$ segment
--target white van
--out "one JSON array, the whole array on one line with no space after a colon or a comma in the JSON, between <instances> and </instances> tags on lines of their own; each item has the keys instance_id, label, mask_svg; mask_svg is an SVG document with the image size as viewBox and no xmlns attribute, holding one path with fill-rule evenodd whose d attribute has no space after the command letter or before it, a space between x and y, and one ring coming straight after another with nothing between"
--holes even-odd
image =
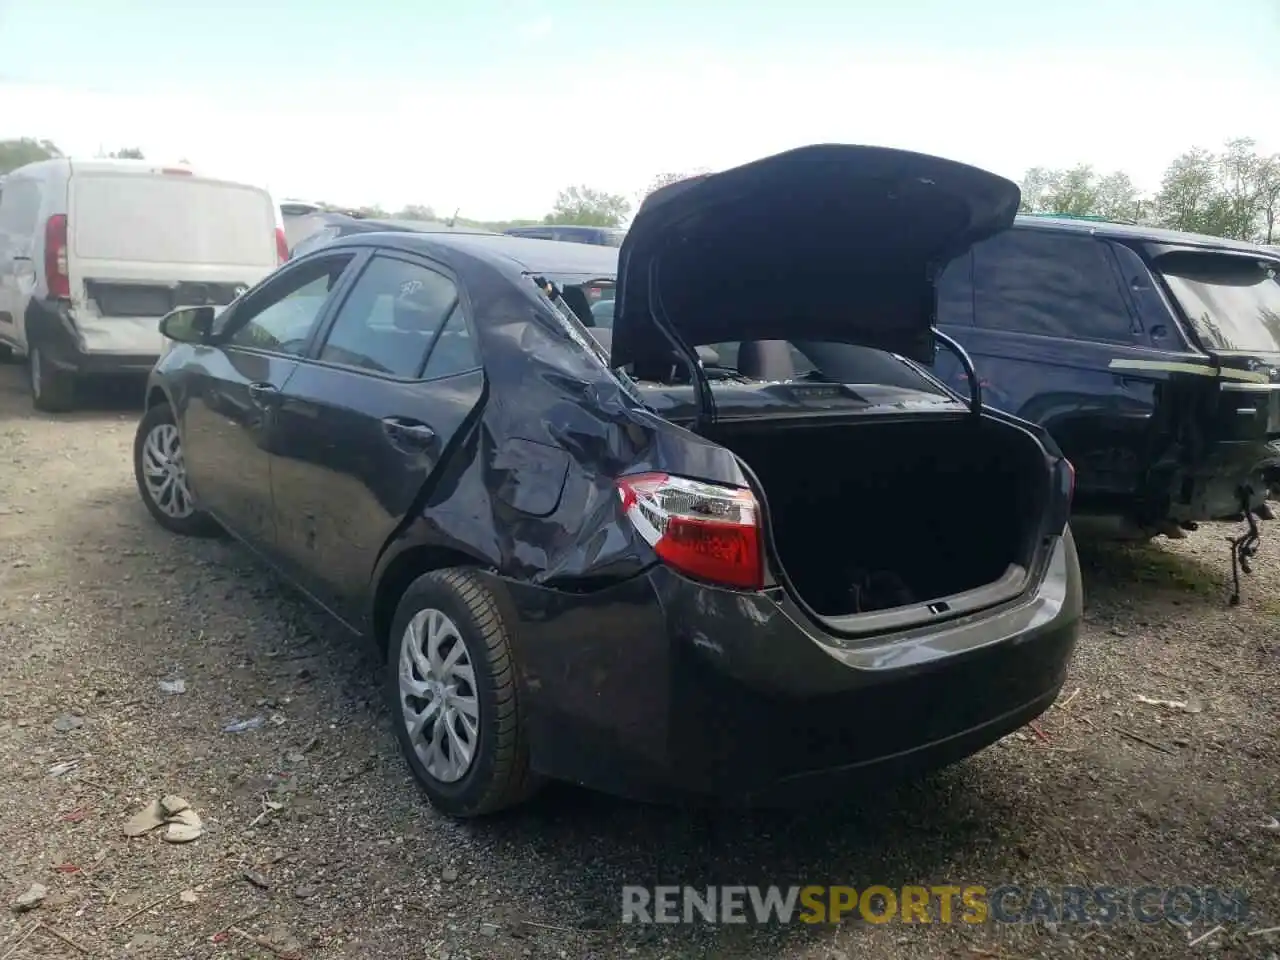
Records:
<instances>
[{"instance_id":1,"label":"white van","mask_svg":"<svg viewBox=\"0 0 1280 960\"><path fill-rule=\"evenodd\" d=\"M72 408L77 378L87 375L147 372L164 349L158 321L175 306L225 304L272 272L288 255L280 210L266 189L199 176L186 166L160 167L146 161L108 159L83 161L62 158L31 163L7 174L0 185L0 351L26 355L35 407L53 412Z\"/></svg>"}]
</instances>

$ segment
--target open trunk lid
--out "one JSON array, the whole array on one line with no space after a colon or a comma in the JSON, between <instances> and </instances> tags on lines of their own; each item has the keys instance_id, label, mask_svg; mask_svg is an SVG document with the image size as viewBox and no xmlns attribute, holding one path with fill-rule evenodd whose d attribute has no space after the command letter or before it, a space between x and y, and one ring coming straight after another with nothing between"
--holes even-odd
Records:
<instances>
[{"instance_id":1,"label":"open trunk lid","mask_svg":"<svg viewBox=\"0 0 1280 960\"><path fill-rule=\"evenodd\" d=\"M1012 225L1021 194L1013 182L971 166L923 154L871 146L817 145L800 148L722 172L686 180L654 192L644 201L622 243L611 358L615 366L661 359L672 351L723 341L797 339L857 343L928 363L934 356L935 273L974 243Z\"/></svg>"}]
</instances>

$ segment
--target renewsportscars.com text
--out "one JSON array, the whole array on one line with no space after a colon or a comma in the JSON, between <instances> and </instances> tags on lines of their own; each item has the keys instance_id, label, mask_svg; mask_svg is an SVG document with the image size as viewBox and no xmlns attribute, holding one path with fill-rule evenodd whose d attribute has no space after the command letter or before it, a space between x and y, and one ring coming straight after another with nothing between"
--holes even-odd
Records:
<instances>
[{"instance_id":1,"label":"renewsportscars.com text","mask_svg":"<svg viewBox=\"0 0 1280 960\"><path fill-rule=\"evenodd\" d=\"M991 887L970 884L890 887L877 884L860 889L852 886L625 886L622 891L622 922L627 923L837 923L849 917L872 923L1028 923L1038 921L1060 923L1148 923L1239 922L1248 918L1248 899L1245 893L1209 887L1023 886L1008 884Z\"/></svg>"}]
</instances>

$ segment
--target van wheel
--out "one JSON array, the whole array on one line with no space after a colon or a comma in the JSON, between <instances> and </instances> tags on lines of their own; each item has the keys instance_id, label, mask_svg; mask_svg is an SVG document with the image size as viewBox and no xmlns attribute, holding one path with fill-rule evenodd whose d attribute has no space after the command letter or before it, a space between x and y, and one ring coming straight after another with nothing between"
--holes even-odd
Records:
<instances>
[{"instance_id":1,"label":"van wheel","mask_svg":"<svg viewBox=\"0 0 1280 960\"><path fill-rule=\"evenodd\" d=\"M165 402L150 408L141 419L135 436L133 460L136 483L147 510L162 528L174 533L191 536L213 536L221 532L212 517L197 508L189 487L180 435L170 408Z\"/></svg>"},{"instance_id":2,"label":"van wheel","mask_svg":"<svg viewBox=\"0 0 1280 960\"><path fill-rule=\"evenodd\" d=\"M38 348L31 347L28 355L29 387L34 408L46 412L66 412L73 409L75 401L75 377L66 371L53 367Z\"/></svg>"},{"instance_id":3,"label":"van wheel","mask_svg":"<svg viewBox=\"0 0 1280 960\"><path fill-rule=\"evenodd\" d=\"M455 568L429 572L414 581L401 598L391 627L386 666L385 689L398 742L412 772L435 808L452 817L467 818L490 814L525 801L539 786L528 765L527 733L517 689L516 670L508 635L495 600L474 571Z\"/></svg>"}]
</instances>

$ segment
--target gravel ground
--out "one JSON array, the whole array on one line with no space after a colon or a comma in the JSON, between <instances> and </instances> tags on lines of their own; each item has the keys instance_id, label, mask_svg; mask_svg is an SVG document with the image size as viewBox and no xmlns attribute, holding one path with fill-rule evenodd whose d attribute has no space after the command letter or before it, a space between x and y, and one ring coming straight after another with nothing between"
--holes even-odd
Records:
<instances>
[{"instance_id":1,"label":"gravel ground","mask_svg":"<svg viewBox=\"0 0 1280 960\"><path fill-rule=\"evenodd\" d=\"M1088 622L1064 696L1039 724L934 777L832 811L701 813L629 804L565 787L549 789L530 807L493 821L459 826L432 813L402 766L378 698L376 661L231 544L171 537L149 521L129 469L137 388L80 413L54 418L31 413L18 366L0 371L0 880L11 903L38 882L48 894L33 910L0 914L0 958L63 957L470 957L941 958L1278 956L1280 934L1248 934L1280 923L1280 756L1274 736L1280 704L1276 539L1267 538L1240 608L1226 605L1228 567L1222 528L1139 549L1098 548L1087 554ZM644 927L619 922L622 884L1009 884L1212 885L1249 891L1253 918L1198 940L1213 924L874 924L851 918L838 925ZM121 831L129 815L167 793L185 797L203 820L204 834L188 844L165 843L158 831L130 840ZM263 726L240 734L221 732L230 722L259 717ZM1139 697L1186 702L1184 709L1140 702ZM179 679L186 691L166 694L158 681Z\"/></svg>"}]
</instances>

